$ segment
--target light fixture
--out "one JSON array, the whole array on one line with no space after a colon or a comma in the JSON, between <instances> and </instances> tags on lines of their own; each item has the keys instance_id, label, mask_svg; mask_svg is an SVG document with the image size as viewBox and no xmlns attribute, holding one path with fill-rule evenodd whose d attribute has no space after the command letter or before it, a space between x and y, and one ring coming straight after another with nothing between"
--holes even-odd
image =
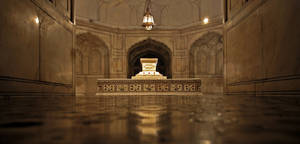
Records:
<instances>
[{"instance_id":1,"label":"light fixture","mask_svg":"<svg viewBox=\"0 0 300 144\"><path fill-rule=\"evenodd\" d=\"M154 23L154 19L152 15L151 16L150 7L151 0L146 0L145 7L145 13L143 19L143 26L144 26L146 30L152 30L153 26L155 25Z\"/></svg>"},{"instance_id":2,"label":"light fixture","mask_svg":"<svg viewBox=\"0 0 300 144\"><path fill-rule=\"evenodd\" d=\"M39 24L39 22L40 22L38 17L37 17L34 19L37 24Z\"/></svg>"},{"instance_id":3,"label":"light fixture","mask_svg":"<svg viewBox=\"0 0 300 144\"><path fill-rule=\"evenodd\" d=\"M203 19L203 23L206 24L210 21L209 20L207 17Z\"/></svg>"}]
</instances>

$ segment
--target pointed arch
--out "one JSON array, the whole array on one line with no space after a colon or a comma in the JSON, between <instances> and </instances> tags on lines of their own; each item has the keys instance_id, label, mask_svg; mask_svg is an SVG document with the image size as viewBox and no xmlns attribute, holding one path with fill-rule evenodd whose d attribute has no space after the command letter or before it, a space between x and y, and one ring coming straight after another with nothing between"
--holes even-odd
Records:
<instances>
[{"instance_id":1,"label":"pointed arch","mask_svg":"<svg viewBox=\"0 0 300 144\"><path fill-rule=\"evenodd\" d=\"M223 39L222 35L219 34L214 32L209 32L201 37L192 44L190 49L189 64L189 77L191 78L195 78L206 75L222 75L223 71Z\"/></svg>"},{"instance_id":2,"label":"pointed arch","mask_svg":"<svg viewBox=\"0 0 300 144\"><path fill-rule=\"evenodd\" d=\"M97 36L93 34L89 33L83 33L76 36L77 40L76 38L77 47L77 51L84 57L88 57L86 58L81 58L82 62L83 65L87 65L88 66L82 66L83 70L81 71L86 71L89 73L87 74L95 75L99 75L102 77L108 78L109 76L109 51L107 45Z\"/></svg>"},{"instance_id":3,"label":"pointed arch","mask_svg":"<svg viewBox=\"0 0 300 144\"><path fill-rule=\"evenodd\" d=\"M130 78L142 70L139 59L144 57L147 58L158 58L158 60L157 71L161 73L169 78L172 78L172 59L171 50L164 44L160 42L150 39L146 39L135 44L129 49L128 54L127 76L129 78Z\"/></svg>"}]
</instances>

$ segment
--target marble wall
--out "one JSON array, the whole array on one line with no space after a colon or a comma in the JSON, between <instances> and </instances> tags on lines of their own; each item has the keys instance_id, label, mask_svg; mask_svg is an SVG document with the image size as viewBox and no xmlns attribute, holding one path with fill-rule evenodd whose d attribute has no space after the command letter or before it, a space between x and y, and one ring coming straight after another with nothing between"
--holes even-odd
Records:
<instances>
[{"instance_id":1,"label":"marble wall","mask_svg":"<svg viewBox=\"0 0 300 144\"><path fill-rule=\"evenodd\" d=\"M300 20L298 14L300 7L300 1L296 0L283 1L281 0L260 0L244 2L237 0L229 0L228 3L234 5L234 6L228 8L228 21L225 26L225 87L226 93L247 93L260 95L261 94L280 95L284 94L289 95L296 95L300 93L300 53L299 46L300 28L299 30Z\"/></svg>"},{"instance_id":2,"label":"marble wall","mask_svg":"<svg viewBox=\"0 0 300 144\"><path fill-rule=\"evenodd\" d=\"M223 36L219 34L215 33L207 33L207 34L203 36L194 43L191 48L190 53L190 77L192 78L196 78L202 75L223 75Z\"/></svg>"},{"instance_id":3,"label":"marble wall","mask_svg":"<svg viewBox=\"0 0 300 144\"><path fill-rule=\"evenodd\" d=\"M223 18L223 13L222 0L152 0L151 5L151 13L153 14L155 21L157 27L165 28L180 27L197 23L201 23L201 22L205 17L209 17L211 20ZM142 19L144 14L145 8L145 0L78 0L76 6L77 18L85 19L96 22L106 25L114 27L140 27Z\"/></svg>"},{"instance_id":4,"label":"marble wall","mask_svg":"<svg viewBox=\"0 0 300 144\"><path fill-rule=\"evenodd\" d=\"M109 76L109 61L108 48L104 42L98 37L97 36L90 33L83 33L76 36L76 65L75 63L76 71L76 93L84 93L86 92L91 93L95 93L96 91L96 86L95 82L99 78L108 78Z\"/></svg>"},{"instance_id":5,"label":"marble wall","mask_svg":"<svg viewBox=\"0 0 300 144\"><path fill-rule=\"evenodd\" d=\"M171 63L169 62L171 70L170 76L174 79L186 78L190 78L190 52L194 49L196 41L200 39L210 39L212 33L213 35L212 40L205 43L206 44L209 42L213 45L211 49L218 51L218 56L222 51L222 42L223 28L222 23L213 23L206 25L200 25L193 27L179 29L169 30L154 29L151 31L146 31L143 29L123 29L108 27L89 21L77 19L76 32L76 36L77 38L82 35L92 35L97 38L97 41L102 41L108 50L108 69L109 74L105 76L99 75L101 76L94 75L94 81L92 78L88 79L91 75L81 78L80 80L76 79L77 87L81 87L77 94L90 93L94 93L96 90L96 77L101 78L120 79L126 79L128 76L128 62L130 51L135 48L140 48L140 44L146 41L151 41L155 44L162 44L165 50L160 52L169 51ZM217 93L223 91L223 77L221 67L222 60L221 56L212 66L212 63L208 64L206 69L211 69L216 66L215 72L204 75L196 75L199 77L203 78L203 88L202 92L207 93ZM79 61L80 56L76 56L76 60ZM90 41L91 37L84 41ZM76 77L81 77L78 73ZM216 38L217 42L213 40ZM99 68L103 70L103 67ZM157 52L159 52L158 48Z\"/></svg>"},{"instance_id":6,"label":"marble wall","mask_svg":"<svg viewBox=\"0 0 300 144\"><path fill-rule=\"evenodd\" d=\"M219 93L223 92L223 36L220 34L212 32L209 32L194 42L191 47L189 54L189 77L192 78L199 78L203 81L203 85L202 88L204 92L219 92Z\"/></svg>"},{"instance_id":7,"label":"marble wall","mask_svg":"<svg viewBox=\"0 0 300 144\"><path fill-rule=\"evenodd\" d=\"M154 17L156 25L152 31L145 31L142 25L142 19L144 14L145 0L78 0L76 3L76 38L80 35L89 33L99 38L99 41L103 41L107 47L108 51L108 75L93 75L88 74L84 76L77 73L76 80L77 88L80 89L77 93L95 93L96 89L95 84L96 77L101 78L127 78L135 74L138 64L132 64L130 59L136 59L140 55L150 56L159 53L158 57L164 59L163 63L167 65L161 71L171 78L175 79L179 78L200 77L204 79L204 92L222 92L223 86L223 78L222 71L223 63L221 55L222 50L215 56L209 58L218 57L215 64L212 62L206 65L206 69L212 72L204 75L198 74L191 76L190 67L190 54L194 46L191 46L204 35L210 33L214 33L218 36L222 37L223 29L222 25L223 21L223 0L152 0L151 5L151 12ZM147 49L136 50L134 49L142 47L145 41L151 41L156 44L162 44L159 46L152 45L156 48L145 50ZM206 17L210 18L210 22L207 26L201 21ZM79 61L80 56L77 55L76 60ZM214 89L211 86L219 86ZM102 63L99 59L97 63ZM223 42L218 43L222 46ZM131 55L129 53L136 52ZM203 54L208 56L208 53ZM198 67L194 65L191 67ZM132 56L136 54L136 57ZM216 73L211 71L217 71Z\"/></svg>"},{"instance_id":8,"label":"marble wall","mask_svg":"<svg viewBox=\"0 0 300 144\"><path fill-rule=\"evenodd\" d=\"M71 23L71 0L55 0L51 1L45 0L26 0L22 1L14 0L0 1L0 24L1 28L0 35L0 46L1 50L0 55L0 95L23 95L30 94L28 95L44 93L69 94L73 93L73 26Z\"/></svg>"},{"instance_id":9,"label":"marble wall","mask_svg":"<svg viewBox=\"0 0 300 144\"><path fill-rule=\"evenodd\" d=\"M246 6L250 3L248 2L254 1L252 0L226 0L226 2L225 2L227 6L226 8L227 10L227 12L226 12L229 19L232 18L240 12L240 10L241 10Z\"/></svg>"}]
</instances>

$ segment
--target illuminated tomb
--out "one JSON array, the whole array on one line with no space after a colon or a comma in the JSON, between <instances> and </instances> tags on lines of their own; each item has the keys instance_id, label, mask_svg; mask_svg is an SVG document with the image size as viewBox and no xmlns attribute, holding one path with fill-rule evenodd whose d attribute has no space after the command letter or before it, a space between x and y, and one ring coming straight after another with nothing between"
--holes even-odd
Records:
<instances>
[{"instance_id":1,"label":"illuminated tomb","mask_svg":"<svg viewBox=\"0 0 300 144\"><path fill-rule=\"evenodd\" d=\"M167 79L167 77L162 75L160 72L156 71L158 60L158 58L140 58L141 66L142 66L142 70L130 79L98 79L98 86L96 95L149 95L173 95L184 94L182 93L188 94L201 95L201 80L196 78L192 79Z\"/></svg>"},{"instance_id":2,"label":"illuminated tomb","mask_svg":"<svg viewBox=\"0 0 300 144\"><path fill-rule=\"evenodd\" d=\"M158 59L156 58L141 58L140 61L142 65L142 71L137 74L136 76L132 76L132 79L168 79L166 78L168 77L164 76L158 72L156 70Z\"/></svg>"}]
</instances>

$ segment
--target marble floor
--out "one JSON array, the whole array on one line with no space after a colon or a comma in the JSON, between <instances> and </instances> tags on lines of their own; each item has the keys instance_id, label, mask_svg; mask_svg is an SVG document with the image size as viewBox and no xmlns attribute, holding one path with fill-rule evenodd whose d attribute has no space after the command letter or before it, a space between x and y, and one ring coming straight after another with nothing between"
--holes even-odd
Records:
<instances>
[{"instance_id":1,"label":"marble floor","mask_svg":"<svg viewBox=\"0 0 300 144\"><path fill-rule=\"evenodd\" d=\"M40 143L47 144L147 144L291 144L300 144L300 97L286 97L282 96L270 97L259 97L240 95L233 96L225 95L213 95L191 96L185 95L183 96L113 96L83 97L0 97L0 144L7 144L13 143L30 144Z\"/></svg>"}]
</instances>

